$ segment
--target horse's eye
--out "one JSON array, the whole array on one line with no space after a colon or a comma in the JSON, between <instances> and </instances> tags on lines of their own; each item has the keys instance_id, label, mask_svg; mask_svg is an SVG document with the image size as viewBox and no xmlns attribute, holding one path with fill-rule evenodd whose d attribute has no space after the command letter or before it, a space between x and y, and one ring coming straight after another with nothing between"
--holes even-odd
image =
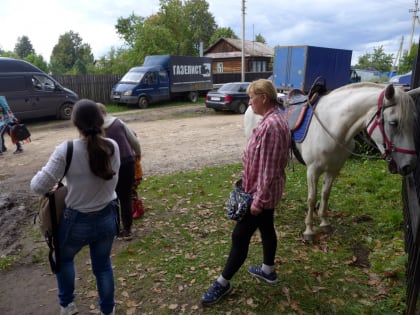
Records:
<instances>
[{"instance_id":1,"label":"horse's eye","mask_svg":"<svg viewBox=\"0 0 420 315\"><path fill-rule=\"evenodd\" d=\"M389 121L389 125L393 127L397 127L398 126L398 122L394 120L395 121Z\"/></svg>"}]
</instances>

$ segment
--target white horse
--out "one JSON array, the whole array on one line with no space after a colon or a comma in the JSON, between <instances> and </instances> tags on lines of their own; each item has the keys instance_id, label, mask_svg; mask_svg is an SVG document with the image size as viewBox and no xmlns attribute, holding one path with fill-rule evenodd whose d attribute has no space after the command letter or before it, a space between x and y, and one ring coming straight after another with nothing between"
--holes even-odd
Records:
<instances>
[{"instance_id":1,"label":"white horse","mask_svg":"<svg viewBox=\"0 0 420 315\"><path fill-rule=\"evenodd\" d=\"M324 174L318 214L322 230L328 233L332 231L330 224L327 219L328 201L333 182L354 148L355 144L353 138L364 129L368 131L369 136L376 144L387 162L391 173L398 173L404 176L408 174L416 167L416 157L414 135L416 109L412 96L420 93L420 88L405 92L401 89L372 83L358 83L345 86L335 90L321 98L315 108L314 113L305 138L301 143L296 143L297 148L307 167L307 179L308 193L307 204L308 210L305 221L304 240L313 242L315 235L313 228L313 217L317 199L317 187L320 176ZM256 115L249 106L245 114L244 121L245 133L248 138L252 135L252 131L258 123L261 117Z\"/></svg>"}]
</instances>

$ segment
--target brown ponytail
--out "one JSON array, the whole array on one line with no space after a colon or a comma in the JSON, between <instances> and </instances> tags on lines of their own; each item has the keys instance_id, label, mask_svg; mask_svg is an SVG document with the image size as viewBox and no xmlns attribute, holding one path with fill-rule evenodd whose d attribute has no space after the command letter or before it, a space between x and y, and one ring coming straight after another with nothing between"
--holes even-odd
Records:
<instances>
[{"instance_id":1,"label":"brown ponytail","mask_svg":"<svg viewBox=\"0 0 420 315\"><path fill-rule=\"evenodd\" d=\"M108 180L112 179L115 174L116 174L112 168L111 159L110 157L115 153L114 147L112 143L102 137L103 133L102 127L104 122L103 117L98 108L95 102L87 99L81 99L74 105L72 113L72 120L76 127L77 127L81 134L85 136L87 140L87 148L89 159L89 165L92 172L97 176L103 179Z\"/></svg>"}]
</instances>

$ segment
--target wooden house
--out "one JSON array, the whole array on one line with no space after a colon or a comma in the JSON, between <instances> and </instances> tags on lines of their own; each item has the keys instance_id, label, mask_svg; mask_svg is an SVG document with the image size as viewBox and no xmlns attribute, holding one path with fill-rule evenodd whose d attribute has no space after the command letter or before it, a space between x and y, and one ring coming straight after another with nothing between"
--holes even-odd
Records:
<instances>
[{"instance_id":1,"label":"wooden house","mask_svg":"<svg viewBox=\"0 0 420 315\"><path fill-rule=\"evenodd\" d=\"M221 73L241 73L242 57L242 39L221 38L203 52L204 56L212 58L212 69L214 74ZM272 71L272 59L274 55L274 49L260 42L246 41L244 43L245 72L267 72Z\"/></svg>"}]
</instances>

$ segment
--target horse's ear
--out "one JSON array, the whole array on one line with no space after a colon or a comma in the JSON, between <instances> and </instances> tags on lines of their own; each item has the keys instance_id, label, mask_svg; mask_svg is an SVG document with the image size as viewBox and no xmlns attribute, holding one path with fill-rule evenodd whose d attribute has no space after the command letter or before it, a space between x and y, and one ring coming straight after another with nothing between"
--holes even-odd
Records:
<instances>
[{"instance_id":1,"label":"horse's ear","mask_svg":"<svg viewBox=\"0 0 420 315\"><path fill-rule=\"evenodd\" d=\"M393 85L391 84L387 86L385 90L385 98L389 100L393 98L395 94L395 90Z\"/></svg>"}]
</instances>

